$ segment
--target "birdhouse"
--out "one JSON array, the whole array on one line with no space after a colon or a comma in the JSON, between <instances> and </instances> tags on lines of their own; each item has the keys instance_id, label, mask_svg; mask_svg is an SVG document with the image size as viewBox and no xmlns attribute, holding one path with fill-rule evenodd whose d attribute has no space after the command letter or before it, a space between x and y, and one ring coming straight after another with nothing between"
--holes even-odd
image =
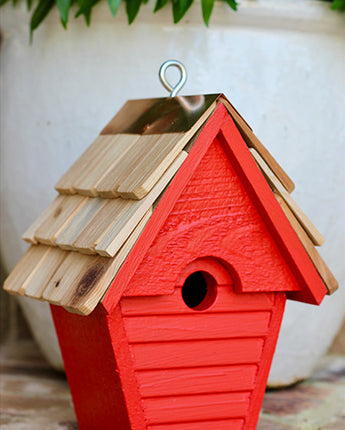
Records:
<instances>
[{"instance_id":1,"label":"birdhouse","mask_svg":"<svg viewBox=\"0 0 345 430\"><path fill-rule=\"evenodd\" d=\"M23 236L31 245L5 283L8 292L50 302L80 430L224 430L255 429L284 310L286 298L316 305L337 288L337 283L313 245L322 245L323 238L289 195L294 187L293 182L254 135L250 127L224 96L219 94L129 101L101 132L94 142L57 183L58 196Z\"/></svg>"}]
</instances>

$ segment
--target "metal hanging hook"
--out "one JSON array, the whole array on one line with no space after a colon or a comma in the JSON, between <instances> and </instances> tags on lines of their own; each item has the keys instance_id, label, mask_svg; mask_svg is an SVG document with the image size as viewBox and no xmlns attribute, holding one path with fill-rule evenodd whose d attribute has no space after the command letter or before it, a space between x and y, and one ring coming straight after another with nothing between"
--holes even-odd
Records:
<instances>
[{"instance_id":1,"label":"metal hanging hook","mask_svg":"<svg viewBox=\"0 0 345 430\"><path fill-rule=\"evenodd\" d=\"M159 72L159 77L162 84L169 92L170 90L170 97L175 97L182 88L184 85L187 79L187 72L185 66L180 62L176 60L168 60L161 65ZM167 80L165 74L166 74L166 70L172 66L176 67L179 69L180 73L180 79L177 84L173 87Z\"/></svg>"}]
</instances>

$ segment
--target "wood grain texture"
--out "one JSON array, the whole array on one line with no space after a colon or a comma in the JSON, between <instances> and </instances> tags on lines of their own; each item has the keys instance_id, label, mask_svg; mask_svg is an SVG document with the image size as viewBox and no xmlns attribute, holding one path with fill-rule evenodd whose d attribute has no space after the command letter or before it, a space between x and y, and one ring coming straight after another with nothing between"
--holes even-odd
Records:
<instances>
[{"instance_id":1,"label":"wood grain texture","mask_svg":"<svg viewBox=\"0 0 345 430\"><path fill-rule=\"evenodd\" d=\"M114 256L117 252L139 221L151 206L171 180L181 166L188 155L182 151L179 156L178 156L146 197L139 201L131 201L129 207L123 214L123 216L111 224L105 234L97 242L95 249L100 255Z\"/></svg>"},{"instance_id":2,"label":"wood grain texture","mask_svg":"<svg viewBox=\"0 0 345 430\"><path fill-rule=\"evenodd\" d=\"M51 246L39 268L29 277L23 286L24 287L23 294L28 297L39 299L41 299L44 290L47 284L63 262L68 255L68 252L62 250Z\"/></svg>"},{"instance_id":3,"label":"wood grain texture","mask_svg":"<svg viewBox=\"0 0 345 430\"><path fill-rule=\"evenodd\" d=\"M182 342L162 342L135 344L130 346L136 369L140 370L161 369L167 369L187 367L216 366L221 366L252 363L258 363L261 357L263 345L263 340L259 338L245 339L226 339L217 340L205 340Z\"/></svg>"},{"instance_id":4,"label":"wood grain texture","mask_svg":"<svg viewBox=\"0 0 345 430\"><path fill-rule=\"evenodd\" d=\"M77 179L75 181L73 186L79 194L91 196L97 196L97 186L112 168L117 165L123 164L129 151L136 151L137 146L136 143L139 139L139 135L116 135L114 136L104 136L105 139L109 139L109 143L103 152L94 157L90 162L87 168L83 171L81 176Z\"/></svg>"},{"instance_id":5,"label":"wood grain texture","mask_svg":"<svg viewBox=\"0 0 345 430\"><path fill-rule=\"evenodd\" d=\"M181 288L175 288L174 293L166 296L153 296L148 300L144 297L124 297L121 301L121 308L124 316L165 315L190 314L191 315L195 314L195 310L188 308L181 299L182 295ZM209 311L211 313L217 313L227 311L250 311L271 310L274 293L249 293L235 294L233 290L233 286L217 286L217 297L215 303Z\"/></svg>"},{"instance_id":6,"label":"wood grain texture","mask_svg":"<svg viewBox=\"0 0 345 430\"><path fill-rule=\"evenodd\" d=\"M236 336L237 337L258 337L267 335L270 318L270 312L243 312L223 314L196 313L193 315L133 317L126 318L125 322L125 326L128 338L131 343L162 341L176 341L196 339L213 339Z\"/></svg>"},{"instance_id":7,"label":"wood grain texture","mask_svg":"<svg viewBox=\"0 0 345 430\"><path fill-rule=\"evenodd\" d=\"M328 290L329 294L334 293L338 288L338 283L334 276L320 255L307 234L285 202L279 195L275 195L284 212L295 231L303 246L310 258L323 281Z\"/></svg>"},{"instance_id":8,"label":"wood grain texture","mask_svg":"<svg viewBox=\"0 0 345 430\"><path fill-rule=\"evenodd\" d=\"M214 138L218 130L218 124L222 122L226 114L226 109L219 106L212 115L200 134L198 141L200 145L194 145L190 154L195 153L192 157L188 156L173 179L165 191L146 228L133 249L126 262L126 266L120 270L112 285L107 292L102 302L108 312L115 308L123 293L126 289L132 276L133 276L153 241L166 220L169 214L184 188L190 179ZM168 294L173 292L170 288L164 290ZM164 295L163 289L161 291Z\"/></svg>"},{"instance_id":9,"label":"wood grain texture","mask_svg":"<svg viewBox=\"0 0 345 430\"><path fill-rule=\"evenodd\" d=\"M113 349L116 361L118 364L118 374L122 384L124 397L126 401L126 406L129 419L131 426L131 430L147 430L146 419L142 405L139 390L138 392L134 366L128 344L122 318L121 312L118 306L108 318L110 335ZM116 396L111 398L116 402Z\"/></svg>"},{"instance_id":10,"label":"wood grain texture","mask_svg":"<svg viewBox=\"0 0 345 430\"><path fill-rule=\"evenodd\" d=\"M288 220L287 220L274 196L271 189L256 164L253 158L247 148L243 143L241 136L230 118L226 118L221 128L222 129L221 138L222 146L242 183L250 196L251 200L255 205L266 225L268 230L274 239L282 256L289 267L299 285L299 291L289 292L289 298L315 304L319 304L327 292L325 287Z\"/></svg>"},{"instance_id":11,"label":"wood grain texture","mask_svg":"<svg viewBox=\"0 0 345 430\"><path fill-rule=\"evenodd\" d=\"M253 392L246 418L245 430L255 430L256 428L262 403L264 396L268 377L275 349L282 320L286 301L286 295L283 293L277 293L276 296L275 305L272 314L269 333L265 340L261 362L256 381L256 387Z\"/></svg>"},{"instance_id":12,"label":"wood grain texture","mask_svg":"<svg viewBox=\"0 0 345 430\"><path fill-rule=\"evenodd\" d=\"M325 240L324 238L309 219L303 212L287 191L283 188L281 184L264 160L254 149L250 149L251 152L255 160L260 168L264 174L268 182L275 192L279 194L300 222L304 229L315 245L321 246Z\"/></svg>"},{"instance_id":13,"label":"wood grain texture","mask_svg":"<svg viewBox=\"0 0 345 430\"><path fill-rule=\"evenodd\" d=\"M155 136L140 136L131 150L127 153L125 158L114 164L113 166L99 182L96 187L97 193L102 197L110 198L119 197L118 188L131 173L140 163L142 159L144 159L146 155L152 151L160 140L160 134Z\"/></svg>"},{"instance_id":14,"label":"wood grain texture","mask_svg":"<svg viewBox=\"0 0 345 430\"><path fill-rule=\"evenodd\" d=\"M159 398L143 399L143 405L148 424L158 424L173 423L180 420L182 416L184 421L200 421L214 419L220 419L244 417L247 411L249 399L249 393L242 392L240 393L231 393L211 394L188 396L173 396L165 398Z\"/></svg>"},{"instance_id":15,"label":"wood grain texture","mask_svg":"<svg viewBox=\"0 0 345 430\"><path fill-rule=\"evenodd\" d=\"M255 148L255 149L267 163L278 178L281 183L288 192L292 192L295 187L294 183L282 168L259 140L254 134L249 126L229 101L224 97L221 100L233 119L241 134L248 147Z\"/></svg>"},{"instance_id":16,"label":"wood grain texture","mask_svg":"<svg viewBox=\"0 0 345 430\"><path fill-rule=\"evenodd\" d=\"M30 244L37 244L38 242L34 235L36 231L45 221L54 216L54 213L58 213L59 209L58 209L64 200L64 196L58 195L53 201L42 213L30 226L21 237Z\"/></svg>"},{"instance_id":17,"label":"wood grain texture","mask_svg":"<svg viewBox=\"0 0 345 430\"><path fill-rule=\"evenodd\" d=\"M106 203L102 208L87 224L72 244L73 249L83 253L96 254L96 247L103 237L113 225L120 225L121 220L122 222L120 229L124 225L128 213L134 203L130 201L118 198L116 199L107 199ZM140 220L140 216L135 219L134 223L129 230L129 233L136 224ZM115 255L119 248L111 255L111 256ZM123 244L120 242L119 247Z\"/></svg>"},{"instance_id":18,"label":"wood grain texture","mask_svg":"<svg viewBox=\"0 0 345 430\"><path fill-rule=\"evenodd\" d=\"M21 294L21 292L25 290L25 285L40 267L42 263L43 264L45 256L49 253L50 248L46 246L38 245L32 245L25 253L19 261L4 283L3 288L7 291L12 294Z\"/></svg>"},{"instance_id":19,"label":"wood grain texture","mask_svg":"<svg viewBox=\"0 0 345 430\"><path fill-rule=\"evenodd\" d=\"M243 365L241 366L211 367L194 368L167 370L153 370L136 372L136 376L143 398L150 397L159 397L175 395L191 395L196 394L219 393L233 391L251 391L254 387L257 370L257 365Z\"/></svg>"},{"instance_id":20,"label":"wood grain texture","mask_svg":"<svg viewBox=\"0 0 345 430\"><path fill-rule=\"evenodd\" d=\"M83 173L86 172L93 160L97 159L97 160L101 159L106 149L107 149L113 138L113 136L98 136L96 139L76 161L60 179L55 186L55 189L61 194L72 194L76 193L74 186L74 184Z\"/></svg>"},{"instance_id":21,"label":"wood grain texture","mask_svg":"<svg viewBox=\"0 0 345 430\"><path fill-rule=\"evenodd\" d=\"M69 296L71 290L77 290L77 294L83 295L93 289L105 272L112 260L99 256L93 257L84 255L74 252L69 252L67 257L60 266L48 283L43 293L43 299L59 305L64 301L65 296Z\"/></svg>"},{"instance_id":22,"label":"wood grain texture","mask_svg":"<svg viewBox=\"0 0 345 430\"><path fill-rule=\"evenodd\" d=\"M215 420L202 422L176 423L172 424L154 425L147 426L147 430L211 430L209 429L218 430L243 430L244 420L240 419L229 419L227 420Z\"/></svg>"},{"instance_id":23,"label":"wood grain texture","mask_svg":"<svg viewBox=\"0 0 345 430\"><path fill-rule=\"evenodd\" d=\"M73 244L78 238L81 234L97 215L104 207L108 202L107 200L98 198L88 198L87 201L74 217L68 225L61 232L58 236L56 241L56 245L63 249L70 250L76 250Z\"/></svg>"},{"instance_id":24,"label":"wood grain texture","mask_svg":"<svg viewBox=\"0 0 345 430\"><path fill-rule=\"evenodd\" d=\"M172 133L161 135L156 143L143 157L134 169L129 174L119 187L117 191L120 196L124 198L137 199L141 199L147 195L162 175L181 152L183 148L189 140L189 134L183 133Z\"/></svg>"},{"instance_id":25,"label":"wood grain texture","mask_svg":"<svg viewBox=\"0 0 345 430\"><path fill-rule=\"evenodd\" d=\"M62 196L61 201L58 196L60 203L55 209L55 203L52 205L54 209L53 213L49 212L48 216L45 218L35 231L35 239L40 243L48 245L54 245L59 234L69 223L75 215L87 201L85 197L77 195L71 196Z\"/></svg>"},{"instance_id":26,"label":"wood grain texture","mask_svg":"<svg viewBox=\"0 0 345 430\"><path fill-rule=\"evenodd\" d=\"M165 212L167 190L147 226L147 238L156 241L143 257L142 265L136 270L125 296L147 296L146 285L150 285L150 295L173 294L173 286L188 263L203 256L213 256L224 265L228 265L235 281L235 290L245 292L265 292L293 290L299 292L300 286L290 269L277 244L271 235L260 213L243 186L239 177L227 158L220 141L217 137L210 146L191 178L184 188L158 234L154 235L149 230L151 220L161 221L155 217ZM266 181L262 176L243 141L242 143L248 156L266 186L278 208L281 211ZM191 151L186 161L192 156L198 141ZM128 271L123 283L128 283ZM167 269L171 277L166 277ZM118 288L124 288L121 283ZM246 269L250 263L250 270Z\"/></svg>"},{"instance_id":27,"label":"wood grain texture","mask_svg":"<svg viewBox=\"0 0 345 430\"><path fill-rule=\"evenodd\" d=\"M68 289L68 290L59 303L61 305L70 311L79 313L83 315L88 315L94 310L114 278L130 252L134 244L137 240L144 228L152 213L152 209L149 209L128 238L114 258L110 259L109 263L105 262L103 274L95 280L94 284L89 286L88 284L93 282L92 276L90 276L90 270L84 274L82 280L78 283L73 283ZM84 258L94 262L94 257L90 257L85 255ZM101 266L99 270L102 270Z\"/></svg>"}]
</instances>

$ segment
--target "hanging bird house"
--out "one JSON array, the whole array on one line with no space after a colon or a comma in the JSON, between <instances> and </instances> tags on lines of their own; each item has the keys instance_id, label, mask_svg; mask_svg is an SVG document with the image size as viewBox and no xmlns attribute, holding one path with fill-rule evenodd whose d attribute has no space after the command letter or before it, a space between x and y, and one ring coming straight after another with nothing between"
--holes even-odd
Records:
<instances>
[{"instance_id":1,"label":"hanging bird house","mask_svg":"<svg viewBox=\"0 0 345 430\"><path fill-rule=\"evenodd\" d=\"M286 298L316 305L337 288L337 283L313 245L322 245L323 238L289 195L295 185L254 135L250 127L222 94L129 101L101 132L95 141L56 184L58 196L23 236L31 245L5 283L8 292L50 302L80 430L224 430L255 429L284 310Z\"/></svg>"}]
</instances>

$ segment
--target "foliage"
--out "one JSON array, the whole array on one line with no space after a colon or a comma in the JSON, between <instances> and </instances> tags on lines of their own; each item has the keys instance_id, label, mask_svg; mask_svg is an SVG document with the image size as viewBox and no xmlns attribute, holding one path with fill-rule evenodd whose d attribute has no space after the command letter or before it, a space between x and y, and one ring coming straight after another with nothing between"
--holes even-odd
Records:
<instances>
[{"instance_id":1,"label":"foliage","mask_svg":"<svg viewBox=\"0 0 345 430\"><path fill-rule=\"evenodd\" d=\"M56 5L59 11L61 22L64 28L68 28L67 27L71 6L76 5L77 11L74 16L76 18L83 15L88 26L90 25L92 11L96 4L102 0L38 0L33 9L33 0L26 0L27 4L28 10L33 10L30 23L31 38L33 32L43 21L54 6ZM111 0L107 0L111 13L115 17L121 2L122 1L126 2L126 11L128 19L130 25L135 19L139 11L142 4L146 4L149 0ZM184 16L192 4L194 0L170 0L172 4L172 13L174 23L178 23ZM215 0L201 0L202 14L204 22L208 27ZM345 11L345 0L324 0L332 3L331 8L335 10ZM156 0L154 13L166 6L169 0ZM237 10L237 0L223 0L235 11ZM0 6L2 6L10 1L10 0L0 0ZM12 0L12 1L13 6L17 5L18 0Z\"/></svg>"}]
</instances>

